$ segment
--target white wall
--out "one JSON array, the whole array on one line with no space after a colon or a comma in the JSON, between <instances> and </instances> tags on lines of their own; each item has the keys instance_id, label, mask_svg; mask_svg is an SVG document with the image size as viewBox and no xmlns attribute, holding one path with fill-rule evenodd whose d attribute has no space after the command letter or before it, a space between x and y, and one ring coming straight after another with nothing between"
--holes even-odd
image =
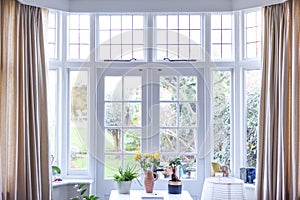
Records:
<instances>
[{"instance_id":1,"label":"white wall","mask_svg":"<svg viewBox=\"0 0 300 200\"><path fill-rule=\"evenodd\" d=\"M220 11L230 11L263 6L268 5L280 3L287 0L19 0L19 2L26 4L31 5L55 9L66 11L75 12L197 12Z\"/></svg>"}]
</instances>

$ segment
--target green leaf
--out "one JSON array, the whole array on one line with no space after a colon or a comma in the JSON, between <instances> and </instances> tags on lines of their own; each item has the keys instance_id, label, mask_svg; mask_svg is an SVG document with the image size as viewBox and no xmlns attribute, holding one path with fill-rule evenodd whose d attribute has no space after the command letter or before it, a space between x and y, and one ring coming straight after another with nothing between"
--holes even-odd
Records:
<instances>
[{"instance_id":1,"label":"green leaf","mask_svg":"<svg viewBox=\"0 0 300 200\"><path fill-rule=\"evenodd\" d=\"M83 189L80 194L83 195L86 191L88 189Z\"/></svg>"},{"instance_id":2,"label":"green leaf","mask_svg":"<svg viewBox=\"0 0 300 200\"><path fill-rule=\"evenodd\" d=\"M83 184L80 184L78 188L80 189L84 187L85 186L84 182Z\"/></svg>"},{"instance_id":3,"label":"green leaf","mask_svg":"<svg viewBox=\"0 0 300 200\"><path fill-rule=\"evenodd\" d=\"M58 172L56 173L61 174L61 169L57 166L52 166L52 170Z\"/></svg>"},{"instance_id":4,"label":"green leaf","mask_svg":"<svg viewBox=\"0 0 300 200\"><path fill-rule=\"evenodd\" d=\"M75 197L75 198L70 199L72 200L79 200L79 198Z\"/></svg>"}]
</instances>

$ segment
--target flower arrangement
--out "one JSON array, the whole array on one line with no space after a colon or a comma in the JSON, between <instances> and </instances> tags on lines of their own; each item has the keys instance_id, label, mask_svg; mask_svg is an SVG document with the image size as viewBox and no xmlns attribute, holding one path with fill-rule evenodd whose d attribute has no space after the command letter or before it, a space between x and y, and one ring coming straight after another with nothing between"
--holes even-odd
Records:
<instances>
[{"instance_id":1,"label":"flower arrangement","mask_svg":"<svg viewBox=\"0 0 300 200\"><path fill-rule=\"evenodd\" d=\"M139 163L141 167L144 171L150 170L152 171L156 170L160 163L160 154L157 150L154 154L149 154L147 153L143 154L140 152L137 153L134 158L135 161L139 162Z\"/></svg>"}]
</instances>

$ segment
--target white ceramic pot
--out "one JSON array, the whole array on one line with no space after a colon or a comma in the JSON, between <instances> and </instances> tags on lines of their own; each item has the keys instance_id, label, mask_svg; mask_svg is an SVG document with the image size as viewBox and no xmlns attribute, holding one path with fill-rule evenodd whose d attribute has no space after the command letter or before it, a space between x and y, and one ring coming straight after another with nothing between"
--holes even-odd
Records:
<instances>
[{"instance_id":1,"label":"white ceramic pot","mask_svg":"<svg viewBox=\"0 0 300 200\"><path fill-rule=\"evenodd\" d=\"M119 193L122 194L128 194L130 193L131 185L132 181L120 181L122 182L117 182L117 188Z\"/></svg>"}]
</instances>

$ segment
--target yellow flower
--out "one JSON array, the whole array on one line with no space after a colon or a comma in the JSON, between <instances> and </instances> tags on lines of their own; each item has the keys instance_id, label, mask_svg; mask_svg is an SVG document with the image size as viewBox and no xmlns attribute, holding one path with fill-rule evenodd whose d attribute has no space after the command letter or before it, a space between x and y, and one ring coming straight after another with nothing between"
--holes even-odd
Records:
<instances>
[{"instance_id":1,"label":"yellow flower","mask_svg":"<svg viewBox=\"0 0 300 200\"><path fill-rule=\"evenodd\" d=\"M153 161L154 160L154 156L151 154L148 156L150 157L150 161Z\"/></svg>"},{"instance_id":2,"label":"yellow flower","mask_svg":"<svg viewBox=\"0 0 300 200\"><path fill-rule=\"evenodd\" d=\"M142 155L139 151L134 158L135 161L137 161L142 158Z\"/></svg>"},{"instance_id":3,"label":"yellow flower","mask_svg":"<svg viewBox=\"0 0 300 200\"><path fill-rule=\"evenodd\" d=\"M149 156L148 152L147 154L146 152L144 155L145 158L148 158Z\"/></svg>"},{"instance_id":4,"label":"yellow flower","mask_svg":"<svg viewBox=\"0 0 300 200\"><path fill-rule=\"evenodd\" d=\"M154 158L158 160L160 158L160 154L157 150L154 155Z\"/></svg>"}]
</instances>

